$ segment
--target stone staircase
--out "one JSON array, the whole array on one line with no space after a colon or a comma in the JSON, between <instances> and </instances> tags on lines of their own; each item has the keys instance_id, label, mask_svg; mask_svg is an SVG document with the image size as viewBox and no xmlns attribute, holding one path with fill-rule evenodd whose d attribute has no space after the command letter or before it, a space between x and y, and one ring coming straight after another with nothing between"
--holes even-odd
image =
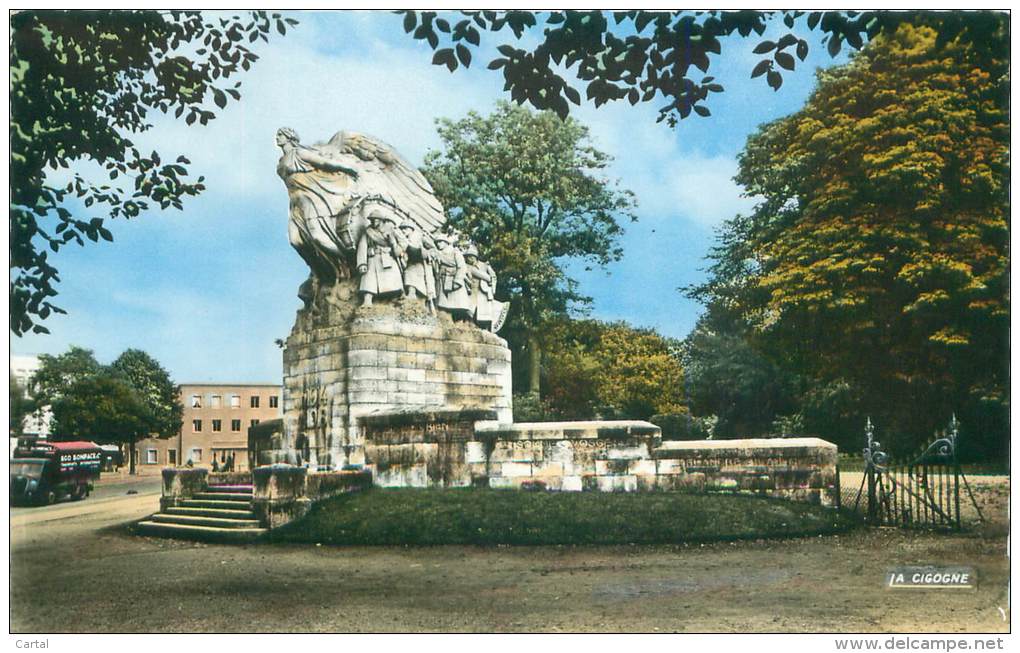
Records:
<instances>
[{"instance_id":1,"label":"stone staircase","mask_svg":"<svg viewBox=\"0 0 1020 653\"><path fill-rule=\"evenodd\" d=\"M252 509L252 485L210 485L206 492L197 493L192 498L183 500L179 506L169 507L138 524L138 532L145 535L220 542L245 542L257 539L269 531L262 527Z\"/></svg>"}]
</instances>

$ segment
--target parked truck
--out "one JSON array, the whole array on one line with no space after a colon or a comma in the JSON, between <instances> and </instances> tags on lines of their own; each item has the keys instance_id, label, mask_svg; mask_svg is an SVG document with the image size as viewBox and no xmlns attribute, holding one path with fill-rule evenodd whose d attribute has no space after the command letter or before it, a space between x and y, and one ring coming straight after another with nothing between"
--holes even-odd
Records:
<instances>
[{"instance_id":1,"label":"parked truck","mask_svg":"<svg viewBox=\"0 0 1020 653\"><path fill-rule=\"evenodd\" d=\"M103 449L91 442L72 442L54 442L38 443L29 447L17 448L10 462L10 496L12 504L51 504L66 497L76 500L85 499L93 489L93 482L99 479L103 456Z\"/></svg>"}]
</instances>

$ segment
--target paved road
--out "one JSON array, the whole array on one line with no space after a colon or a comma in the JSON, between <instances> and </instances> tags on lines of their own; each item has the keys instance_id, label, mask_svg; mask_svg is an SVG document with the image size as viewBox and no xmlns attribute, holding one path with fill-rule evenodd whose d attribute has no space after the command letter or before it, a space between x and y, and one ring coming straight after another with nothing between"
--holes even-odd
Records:
<instances>
[{"instance_id":1,"label":"paved road","mask_svg":"<svg viewBox=\"0 0 1020 653\"><path fill-rule=\"evenodd\" d=\"M76 506L80 503L83 509L109 499L126 497L132 495L159 496L161 485L161 478L157 476L147 476L133 479L127 479L113 478L108 481L101 479L88 498L80 502L65 500L49 506L20 506L11 508L11 515L15 517L26 515L46 515L54 513L64 514L69 506Z\"/></svg>"},{"instance_id":2,"label":"paved road","mask_svg":"<svg viewBox=\"0 0 1020 653\"><path fill-rule=\"evenodd\" d=\"M864 530L838 537L683 546L593 547L339 547L295 545L216 545L134 536L125 525L158 509L157 492L111 496L19 513L11 518L11 633L97 632L509 632L516 631L631 632L827 632L1000 632L1009 630L1008 575L1005 522L995 533L944 536L887 529ZM885 590L885 565L920 563L963 564L977 568L979 588L972 592L927 592L921 597Z\"/></svg>"}]
</instances>

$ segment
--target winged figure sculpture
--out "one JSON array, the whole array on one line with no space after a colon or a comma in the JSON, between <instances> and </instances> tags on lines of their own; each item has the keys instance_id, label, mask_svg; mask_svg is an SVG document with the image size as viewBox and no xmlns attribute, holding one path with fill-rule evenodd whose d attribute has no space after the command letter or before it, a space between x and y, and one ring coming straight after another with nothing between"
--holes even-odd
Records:
<instances>
[{"instance_id":1,"label":"winged figure sculpture","mask_svg":"<svg viewBox=\"0 0 1020 653\"><path fill-rule=\"evenodd\" d=\"M325 143L302 145L295 130L286 127L277 131L276 143L283 151L276 170L287 186L290 201L288 234L290 242L321 281L326 283L351 276L351 265L359 239L367 226L369 212L381 210L392 214L397 222L410 220L420 228L427 240L444 227L446 220L442 207L425 177L386 143L364 134L340 131Z\"/></svg>"}]
</instances>

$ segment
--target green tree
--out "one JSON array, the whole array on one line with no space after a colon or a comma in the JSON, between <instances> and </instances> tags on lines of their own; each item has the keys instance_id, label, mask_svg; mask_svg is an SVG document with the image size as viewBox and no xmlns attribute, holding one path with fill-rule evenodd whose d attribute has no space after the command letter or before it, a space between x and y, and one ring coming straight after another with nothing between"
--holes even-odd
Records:
<instances>
[{"instance_id":1,"label":"green tree","mask_svg":"<svg viewBox=\"0 0 1020 653\"><path fill-rule=\"evenodd\" d=\"M882 441L906 449L929 437L955 410L986 450L1002 450L1008 428L1008 112L1008 58L987 57L1008 47L1008 33L1002 23L981 49L963 38L942 44L933 28L907 25L873 40L849 65L819 72L818 87L802 111L767 125L747 141L737 178L749 194L763 198L751 217L730 223L710 282L694 292L710 305L722 306L744 322L753 344L814 384L845 384L853 400L874 416L892 437Z\"/></svg>"},{"instance_id":2,"label":"green tree","mask_svg":"<svg viewBox=\"0 0 1020 653\"><path fill-rule=\"evenodd\" d=\"M498 296L512 303L507 333L515 354L527 353L527 388L537 394L540 389L541 344L536 332L544 322L590 300L577 292L575 282L566 275L562 266L567 259L580 260L592 265L604 265L620 258L621 219L634 219L634 194L601 177L612 158L591 145L587 128L574 120L562 121L550 112L537 113L500 101L491 115L485 116L472 112L458 122L442 118L437 124L444 150L428 152L423 170L444 206L453 226L471 235L477 244L481 257L491 263L499 276Z\"/></svg>"},{"instance_id":3,"label":"green tree","mask_svg":"<svg viewBox=\"0 0 1020 653\"><path fill-rule=\"evenodd\" d=\"M604 418L647 419L652 415L684 413L684 372L674 352L675 347L671 341L650 329L636 329L625 323L605 323L594 320L559 320L543 329L546 358L543 368L544 398L553 417L564 419L590 419L597 416Z\"/></svg>"},{"instance_id":4,"label":"green tree","mask_svg":"<svg viewBox=\"0 0 1020 653\"><path fill-rule=\"evenodd\" d=\"M160 437L170 437L180 433L183 411L179 396L179 386L172 382L169 374L155 359L145 352L137 349L127 349L109 365L110 372L123 378L136 392L151 414L153 427L151 432Z\"/></svg>"},{"instance_id":5,"label":"green tree","mask_svg":"<svg viewBox=\"0 0 1020 653\"><path fill-rule=\"evenodd\" d=\"M27 10L11 14L10 52L11 242L10 327L14 334L49 332L40 322L61 309L50 301L57 293L58 271L50 256L69 243L114 238L104 223L107 218L133 218L154 205L181 209L183 198L203 191L203 177L188 178L187 157L140 152L126 135L151 129L150 113L157 111L203 125L215 117L210 105L225 108L229 98L240 99L239 82L227 86L227 80L253 64L258 57L246 46L267 38L274 26L282 34L297 21L262 11L251 11L246 18L214 19L193 11L79 11ZM73 177L58 187L53 182L66 169Z\"/></svg>"},{"instance_id":6,"label":"green tree","mask_svg":"<svg viewBox=\"0 0 1020 653\"><path fill-rule=\"evenodd\" d=\"M34 373L31 382L35 398L41 406L52 404L66 393L71 386L76 382L99 374L102 368L90 350L72 345L65 353L55 356L44 354L39 357L40 363L39 369Z\"/></svg>"},{"instance_id":7,"label":"green tree","mask_svg":"<svg viewBox=\"0 0 1020 653\"><path fill-rule=\"evenodd\" d=\"M51 430L59 438L82 437L91 440L129 445L130 473L135 471L134 445L137 439L151 436L170 437L179 432L183 410L179 398L179 389L159 362L144 351L133 349L126 350L109 366L100 365L90 350L74 346L60 356L40 355L41 366L32 378L38 403L51 405L54 414ZM115 423L120 418L124 424Z\"/></svg>"},{"instance_id":8,"label":"green tree","mask_svg":"<svg viewBox=\"0 0 1020 653\"><path fill-rule=\"evenodd\" d=\"M788 370L771 360L740 335L724 331L714 331L705 320L701 320L685 341L682 360L686 377L686 391L691 412L699 416L715 415L718 419L713 434L719 438L757 437L772 434L774 423L778 416L795 412L798 408L798 379Z\"/></svg>"},{"instance_id":9,"label":"green tree","mask_svg":"<svg viewBox=\"0 0 1020 653\"><path fill-rule=\"evenodd\" d=\"M135 443L154 431L158 425L149 407L139 393L121 378L106 369L97 374L75 381L52 406L53 415L52 428L61 438L76 440L80 439L109 444L127 445L130 459L130 474L136 473Z\"/></svg>"},{"instance_id":10,"label":"green tree","mask_svg":"<svg viewBox=\"0 0 1020 653\"><path fill-rule=\"evenodd\" d=\"M753 51L763 57L750 72L777 91L783 83L782 70L793 71L807 56L811 45L801 36L816 30L831 56L838 54L844 44L859 50L870 38L893 33L903 23L934 26L938 31L938 48L955 40L967 42L983 58L1008 55L1008 45L992 37L1009 22L1006 12L867 11L863 12L745 11L565 11L543 12L519 11L460 11L460 15L427 11L402 10L403 29L415 39L427 41L434 52L432 62L453 71L470 65L486 31L494 35L509 29L516 39L497 45L499 56L487 62L489 70L502 70L505 86L514 101L566 117L571 103L579 106L582 94L565 80L558 70L569 69L597 107L611 101L626 100L631 104L653 101L660 105L659 119L673 125L693 112L703 117L711 115L705 100L724 89L714 77L707 75L712 57L722 55L722 39L735 34L744 37L763 34L769 24L781 21L788 31L775 41L761 40ZM534 44L520 42L526 31ZM542 20L542 36L533 34Z\"/></svg>"}]
</instances>

